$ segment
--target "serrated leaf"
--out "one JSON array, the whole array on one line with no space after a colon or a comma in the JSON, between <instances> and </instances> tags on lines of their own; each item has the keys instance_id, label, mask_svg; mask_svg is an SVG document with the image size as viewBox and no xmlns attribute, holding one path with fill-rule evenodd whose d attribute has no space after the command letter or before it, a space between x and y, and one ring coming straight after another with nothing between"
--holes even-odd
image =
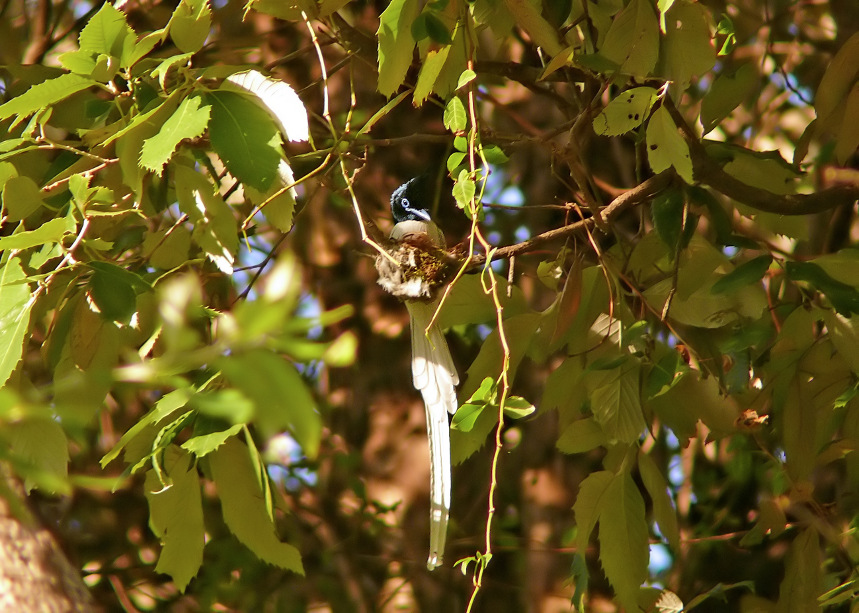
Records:
<instances>
[{"instance_id":1,"label":"serrated leaf","mask_svg":"<svg viewBox=\"0 0 859 613\"><path fill-rule=\"evenodd\" d=\"M445 128L454 133L461 132L465 130L468 124L468 119L464 104L458 96L455 96L446 104L443 116L443 120Z\"/></svg>"},{"instance_id":2,"label":"serrated leaf","mask_svg":"<svg viewBox=\"0 0 859 613\"><path fill-rule=\"evenodd\" d=\"M653 503L653 512L654 518L659 527L660 532L664 535L670 546L675 552L679 551L680 539L677 515L668 490L668 485L652 458L648 454L641 452L639 456L639 469L642 480Z\"/></svg>"},{"instance_id":3,"label":"serrated leaf","mask_svg":"<svg viewBox=\"0 0 859 613\"><path fill-rule=\"evenodd\" d=\"M81 32L79 39L80 49L97 54L111 55L117 58L125 59L135 43L135 33L126 23L125 14L109 4L104 4L99 10L88 22Z\"/></svg>"},{"instance_id":4,"label":"serrated leaf","mask_svg":"<svg viewBox=\"0 0 859 613\"><path fill-rule=\"evenodd\" d=\"M201 96L192 96L184 100L179 107L167 120L156 135L145 140L141 151L140 166L153 171L160 177L164 166L169 161L180 142L186 139L193 139L203 134L209 122L210 106L201 106Z\"/></svg>"},{"instance_id":5,"label":"serrated leaf","mask_svg":"<svg viewBox=\"0 0 859 613\"><path fill-rule=\"evenodd\" d=\"M13 98L0 106L0 120L17 115L16 121L11 125L10 129L37 111L52 105L92 86L96 85L96 81L88 77L72 73L68 73L33 86L21 95Z\"/></svg>"},{"instance_id":6,"label":"serrated leaf","mask_svg":"<svg viewBox=\"0 0 859 613\"><path fill-rule=\"evenodd\" d=\"M213 432L206 434L196 435L189 439L181 445L182 448L194 454L196 457L201 458L214 451L226 442L230 438L238 434L245 425L240 423L232 426L226 430Z\"/></svg>"},{"instance_id":7,"label":"serrated leaf","mask_svg":"<svg viewBox=\"0 0 859 613\"><path fill-rule=\"evenodd\" d=\"M754 258L742 264L729 273L722 277L714 283L710 290L712 294L730 293L744 286L759 282L769 269L773 259L771 255L766 254Z\"/></svg>"},{"instance_id":8,"label":"serrated leaf","mask_svg":"<svg viewBox=\"0 0 859 613\"><path fill-rule=\"evenodd\" d=\"M694 183L692 163L688 146L680 135L676 126L667 109L660 107L651 115L646 132L648 160L654 172L659 173L673 166L681 178L689 184Z\"/></svg>"},{"instance_id":9,"label":"serrated leaf","mask_svg":"<svg viewBox=\"0 0 859 613\"><path fill-rule=\"evenodd\" d=\"M237 223L232 210L224 201L213 185L197 172L184 164L174 164L174 176L176 195L181 210L188 215L193 224L192 238L220 270L226 274L232 274L232 266L238 246Z\"/></svg>"},{"instance_id":10,"label":"serrated leaf","mask_svg":"<svg viewBox=\"0 0 859 613\"><path fill-rule=\"evenodd\" d=\"M616 136L630 131L641 125L647 117L650 110L657 97L657 90L649 87L638 87L623 92L608 104L593 121L594 131L598 134L609 136Z\"/></svg>"},{"instance_id":11,"label":"serrated leaf","mask_svg":"<svg viewBox=\"0 0 859 613\"><path fill-rule=\"evenodd\" d=\"M644 501L630 474L624 472L613 476L604 493L599 520L600 562L621 604L629 611L635 611L639 588L648 576L649 544Z\"/></svg>"},{"instance_id":12,"label":"serrated leaf","mask_svg":"<svg viewBox=\"0 0 859 613\"><path fill-rule=\"evenodd\" d=\"M759 79L758 71L753 63L745 63L730 74L723 73L718 76L702 100L700 117L703 128L703 133L707 134L725 118L756 89Z\"/></svg>"},{"instance_id":13,"label":"serrated leaf","mask_svg":"<svg viewBox=\"0 0 859 613\"><path fill-rule=\"evenodd\" d=\"M259 558L273 565L304 575L304 570L298 550L290 544L281 542L277 535L275 527L268 515L263 498L263 492L258 482L247 446L233 436L207 457L222 505L224 519L231 532Z\"/></svg>"},{"instance_id":14,"label":"serrated leaf","mask_svg":"<svg viewBox=\"0 0 859 613\"><path fill-rule=\"evenodd\" d=\"M400 87L412 62L415 40L413 36L411 26L421 12L421 3L417 0L392 0L380 17L380 24L377 32L378 38L379 75L378 90L384 96L389 97Z\"/></svg>"},{"instance_id":15,"label":"serrated leaf","mask_svg":"<svg viewBox=\"0 0 859 613\"><path fill-rule=\"evenodd\" d=\"M597 447L608 445L608 439L600 426L592 416L574 421L565 428L557 440L556 446L561 452L569 454L582 453L589 451Z\"/></svg>"},{"instance_id":16,"label":"serrated leaf","mask_svg":"<svg viewBox=\"0 0 859 613\"><path fill-rule=\"evenodd\" d=\"M273 118L288 141L295 142L306 142L309 138L309 125L307 111L303 103L293 88L285 82L267 77L255 70L251 70L231 75L227 78L222 89L230 90L234 87L251 95Z\"/></svg>"},{"instance_id":17,"label":"serrated leaf","mask_svg":"<svg viewBox=\"0 0 859 613\"><path fill-rule=\"evenodd\" d=\"M35 230L18 232L14 234L0 238L0 251L20 250L42 245L48 243L57 243L61 242L64 236L70 233L68 220L64 218L54 218L43 224Z\"/></svg>"},{"instance_id":18,"label":"serrated leaf","mask_svg":"<svg viewBox=\"0 0 859 613\"><path fill-rule=\"evenodd\" d=\"M267 190L276 176L281 157L281 143L280 132L269 114L244 96L234 92L218 90L207 94L205 101L211 105L211 115L209 125L209 132L213 148L224 163L231 174L240 181L260 191Z\"/></svg>"},{"instance_id":19,"label":"serrated leaf","mask_svg":"<svg viewBox=\"0 0 859 613\"><path fill-rule=\"evenodd\" d=\"M321 419L314 400L294 366L279 356L264 350L258 350L239 355L227 356L217 362L227 379L255 402L256 420L262 432L267 435L273 435L287 429L292 433L306 455L314 458L318 452L322 427Z\"/></svg>"},{"instance_id":20,"label":"serrated leaf","mask_svg":"<svg viewBox=\"0 0 859 613\"><path fill-rule=\"evenodd\" d=\"M452 49L452 45L446 45L438 49L434 49L429 51L421 64L421 67L415 87L413 97L413 102L416 106L420 106L429 96L434 91L438 91L436 87L448 61Z\"/></svg>"},{"instance_id":21,"label":"serrated leaf","mask_svg":"<svg viewBox=\"0 0 859 613\"><path fill-rule=\"evenodd\" d=\"M576 540L576 546L579 553L587 551L590 536L606 505L606 493L609 487L614 480L615 475L609 471L600 471L589 474L581 484L573 508L577 527Z\"/></svg>"},{"instance_id":22,"label":"serrated leaf","mask_svg":"<svg viewBox=\"0 0 859 613\"><path fill-rule=\"evenodd\" d=\"M188 388L179 388L168 393L158 400L150 411L136 422L129 430L125 432L113 448L101 458L100 463L102 468L114 460L126 445L143 432L145 428L157 424L185 406L195 390Z\"/></svg>"},{"instance_id":23,"label":"serrated leaf","mask_svg":"<svg viewBox=\"0 0 859 613\"><path fill-rule=\"evenodd\" d=\"M609 62L618 66L621 73L643 78L650 74L655 68L659 52L659 37L658 22L650 0L633 0L615 17L599 51L600 56Z\"/></svg>"},{"instance_id":24,"label":"serrated leaf","mask_svg":"<svg viewBox=\"0 0 859 613\"><path fill-rule=\"evenodd\" d=\"M646 427L641 407L638 376L639 372L638 363L630 362L625 366L618 367L610 372L591 393L591 408L597 421L610 441L633 443L637 441Z\"/></svg>"},{"instance_id":25,"label":"serrated leaf","mask_svg":"<svg viewBox=\"0 0 859 613\"><path fill-rule=\"evenodd\" d=\"M187 53L195 53L202 48L209 34L212 25L211 10L207 0L182 0L171 17L168 27L169 36L180 50Z\"/></svg>"},{"instance_id":26,"label":"serrated leaf","mask_svg":"<svg viewBox=\"0 0 859 613\"><path fill-rule=\"evenodd\" d=\"M205 540L201 492L199 477L189 454L171 446L166 451L164 465L171 485L164 489L155 470L148 470L144 486L150 512L149 524L156 536L161 540L162 548L155 571L170 575L179 590L183 592L202 564Z\"/></svg>"}]
</instances>

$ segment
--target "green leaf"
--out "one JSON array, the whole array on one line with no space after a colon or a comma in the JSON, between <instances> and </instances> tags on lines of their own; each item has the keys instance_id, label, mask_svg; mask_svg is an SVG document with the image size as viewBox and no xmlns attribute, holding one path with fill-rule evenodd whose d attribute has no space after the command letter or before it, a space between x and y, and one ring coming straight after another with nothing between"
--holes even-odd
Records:
<instances>
[{"instance_id":1,"label":"green leaf","mask_svg":"<svg viewBox=\"0 0 859 613\"><path fill-rule=\"evenodd\" d=\"M629 611L636 611L639 588L648 576L649 545L644 501L631 476L625 472L614 476L605 490L599 521L600 562L622 606Z\"/></svg>"},{"instance_id":2,"label":"green leaf","mask_svg":"<svg viewBox=\"0 0 859 613\"><path fill-rule=\"evenodd\" d=\"M467 69L462 72L458 80L456 89L458 90L466 85L476 79L476 74L472 69Z\"/></svg>"},{"instance_id":3,"label":"green leaf","mask_svg":"<svg viewBox=\"0 0 859 613\"><path fill-rule=\"evenodd\" d=\"M195 138L203 134L209 122L210 106L201 106L201 96L191 96L183 101L175 112L170 116L156 135L145 140L141 152L140 165L154 172L160 177L164 166L172 156L176 148L182 140Z\"/></svg>"},{"instance_id":4,"label":"green leaf","mask_svg":"<svg viewBox=\"0 0 859 613\"><path fill-rule=\"evenodd\" d=\"M456 151L451 153L447 161L447 169L449 173L454 174L457 168L461 166L465 158L466 154L462 152Z\"/></svg>"},{"instance_id":5,"label":"green leaf","mask_svg":"<svg viewBox=\"0 0 859 613\"><path fill-rule=\"evenodd\" d=\"M206 102L211 105L211 115L209 125L209 131L213 148L224 163L231 174L240 181L260 191L264 191L268 189L277 175L278 168L281 158L281 143L280 132L268 113L241 94L228 91L215 91L206 94Z\"/></svg>"},{"instance_id":6,"label":"green leaf","mask_svg":"<svg viewBox=\"0 0 859 613\"><path fill-rule=\"evenodd\" d=\"M668 485L653 459L647 454L642 451L639 455L639 469L642 480L653 503L653 514L661 534L665 537L672 549L676 552L680 551L680 539L677 515L669 492Z\"/></svg>"},{"instance_id":7,"label":"green leaf","mask_svg":"<svg viewBox=\"0 0 859 613\"><path fill-rule=\"evenodd\" d=\"M573 421L565 428L559 437L556 446L561 452L569 454L582 453L589 451L597 447L608 445L608 439L600 426L593 417Z\"/></svg>"},{"instance_id":8,"label":"green leaf","mask_svg":"<svg viewBox=\"0 0 859 613\"><path fill-rule=\"evenodd\" d=\"M100 267L96 268L89 282L89 296L98 308L102 317L107 320L128 323L136 310L136 292L125 271L114 265L102 262Z\"/></svg>"},{"instance_id":9,"label":"green leaf","mask_svg":"<svg viewBox=\"0 0 859 613\"><path fill-rule=\"evenodd\" d=\"M201 458L215 450L225 443L227 439L234 436L240 432L245 425L241 423L237 423L226 430L197 435L194 436L181 445L182 448L194 454L196 457Z\"/></svg>"},{"instance_id":10,"label":"green leaf","mask_svg":"<svg viewBox=\"0 0 859 613\"><path fill-rule=\"evenodd\" d=\"M692 164L688 146L680 135L676 126L667 109L660 107L651 115L646 132L648 158L651 168L655 173L659 173L673 166L681 178L689 184L694 182Z\"/></svg>"},{"instance_id":11,"label":"green leaf","mask_svg":"<svg viewBox=\"0 0 859 613\"><path fill-rule=\"evenodd\" d=\"M307 111L303 103L293 88L285 82L267 77L255 70L252 70L229 75L220 89L228 91L235 90L250 96L252 100L267 112L275 121L284 137L291 142L304 142L309 140L309 127ZM361 132L370 129L365 125Z\"/></svg>"},{"instance_id":12,"label":"green leaf","mask_svg":"<svg viewBox=\"0 0 859 613\"><path fill-rule=\"evenodd\" d=\"M212 25L211 10L207 0L182 0L175 10L169 22L168 29L170 37L181 51L187 53L196 53L202 48L209 34Z\"/></svg>"},{"instance_id":13,"label":"green leaf","mask_svg":"<svg viewBox=\"0 0 859 613\"><path fill-rule=\"evenodd\" d=\"M596 379L599 383L591 392L591 407L595 418L602 428L609 440L630 443L636 442L646 428L640 401L639 378L639 368L637 362L631 361L626 365L604 373L591 373L597 375Z\"/></svg>"},{"instance_id":14,"label":"green leaf","mask_svg":"<svg viewBox=\"0 0 859 613\"><path fill-rule=\"evenodd\" d=\"M816 289L825 294L836 310L843 315L849 316L853 313L859 313L859 291L852 286L832 278L824 269L812 262L788 261L785 266L787 277L794 281L804 281L809 283Z\"/></svg>"},{"instance_id":15,"label":"green leaf","mask_svg":"<svg viewBox=\"0 0 859 613\"><path fill-rule=\"evenodd\" d=\"M485 403L475 403L467 402L460 407L454 415L451 425L451 428L464 433L471 432L475 424L483 411L489 406Z\"/></svg>"},{"instance_id":16,"label":"green leaf","mask_svg":"<svg viewBox=\"0 0 859 613\"><path fill-rule=\"evenodd\" d=\"M421 16L425 18L425 27L428 37L435 42L444 45L450 44L452 40L450 32L444 22L431 12L424 12Z\"/></svg>"},{"instance_id":17,"label":"green leaf","mask_svg":"<svg viewBox=\"0 0 859 613\"><path fill-rule=\"evenodd\" d=\"M815 611L822 611L817 598L821 591L822 569L818 531L813 527L806 527L799 533L790 546L785 565L785 574L779 589L778 611L786 613L807 613Z\"/></svg>"},{"instance_id":18,"label":"green leaf","mask_svg":"<svg viewBox=\"0 0 859 613\"><path fill-rule=\"evenodd\" d=\"M380 17L380 24L377 32L378 38L379 75L378 90L383 96L390 97L400 87L412 62L415 40L413 36L411 26L421 12L421 3L417 0L392 0Z\"/></svg>"},{"instance_id":19,"label":"green leaf","mask_svg":"<svg viewBox=\"0 0 859 613\"><path fill-rule=\"evenodd\" d=\"M536 407L524 398L519 396L509 396L504 403L504 415L512 419L520 419L528 416L532 414L536 411Z\"/></svg>"},{"instance_id":20,"label":"green leaf","mask_svg":"<svg viewBox=\"0 0 859 613\"><path fill-rule=\"evenodd\" d=\"M470 211L476 191L476 186L474 180L470 178L466 169L462 169L452 189L452 193L459 207Z\"/></svg>"},{"instance_id":21,"label":"green leaf","mask_svg":"<svg viewBox=\"0 0 859 613\"><path fill-rule=\"evenodd\" d=\"M21 421L3 424L3 438L8 444L16 470L23 478L27 494L35 487L48 493L60 493L68 495L71 491L67 482L69 456L68 441L60 424L49 417L31 417Z\"/></svg>"},{"instance_id":22,"label":"green leaf","mask_svg":"<svg viewBox=\"0 0 859 613\"><path fill-rule=\"evenodd\" d=\"M183 592L202 564L205 538L200 482L196 468L192 464L190 455L172 446L166 449L164 465L171 484L164 489L155 470L148 470L144 486L150 513L149 526L163 545L155 571L170 575L179 590Z\"/></svg>"},{"instance_id":23,"label":"green leaf","mask_svg":"<svg viewBox=\"0 0 859 613\"><path fill-rule=\"evenodd\" d=\"M731 73L723 73L718 76L702 100L700 117L704 134L709 133L741 103L749 97L758 87L760 77L754 63L745 63Z\"/></svg>"},{"instance_id":24,"label":"green leaf","mask_svg":"<svg viewBox=\"0 0 859 613\"><path fill-rule=\"evenodd\" d=\"M430 50L421 64L421 68L418 77L413 96L413 101L416 106L420 106L429 96L434 91L438 92L437 84L439 83L453 47L450 45L445 45L439 49Z\"/></svg>"},{"instance_id":25,"label":"green leaf","mask_svg":"<svg viewBox=\"0 0 859 613\"><path fill-rule=\"evenodd\" d=\"M711 40L709 10L700 4L683 1L675 3L667 12L667 26L662 37L658 63L655 70L657 74L679 86L680 92L687 89L693 77L699 77L711 70L715 64L716 52Z\"/></svg>"},{"instance_id":26,"label":"green leaf","mask_svg":"<svg viewBox=\"0 0 859 613\"><path fill-rule=\"evenodd\" d=\"M298 550L291 545L280 541L275 528L267 512L261 485L258 481L248 448L245 444L233 437L208 456L209 463L221 502L224 519L231 532L259 558L273 565L304 575L304 570Z\"/></svg>"},{"instance_id":27,"label":"green leaf","mask_svg":"<svg viewBox=\"0 0 859 613\"><path fill-rule=\"evenodd\" d=\"M597 471L588 475L580 485L576 500L573 508L577 527L576 538L576 547L579 553L587 551L591 534L606 506L606 492L616 476L609 471Z\"/></svg>"},{"instance_id":28,"label":"green leaf","mask_svg":"<svg viewBox=\"0 0 859 613\"><path fill-rule=\"evenodd\" d=\"M188 388L179 388L166 394L157 401L152 409L135 423L129 430L125 432L113 448L101 458L100 463L102 469L115 459L125 446L143 432L146 427L157 424L185 406L195 390Z\"/></svg>"},{"instance_id":29,"label":"green leaf","mask_svg":"<svg viewBox=\"0 0 859 613\"><path fill-rule=\"evenodd\" d=\"M193 168L185 164L178 164L174 161L173 168L176 196L181 210L188 215L193 225L192 238L224 274L232 274L232 267L238 247L237 224L233 211L230 206L226 204L213 184Z\"/></svg>"},{"instance_id":30,"label":"green leaf","mask_svg":"<svg viewBox=\"0 0 859 613\"><path fill-rule=\"evenodd\" d=\"M2 200L7 222L14 222L23 220L42 206L44 194L33 180L25 176L13 176L6 181L2 188Z\"/></svg>"},{"instance_id":31,"label":"green leaf","mask_svg":"<svg viewBox=\"0 0 859 613\"><path fill-rule=\"evenodd\" d=\"M443 118L445 128L454 133L463 132L467 127L468 123L468 119L464 104L458 96L453 96L445 107Z\"/></svg>"},{"instance_id":32,"label":"green leaf","mask_svg":"<svg viewBox=\"0 0 859 613\"><path fill-rule=\"evenodd\" d=\"M504 4L513 16L517 25L523 29L531 38L536 45L542 47L549 55L554 56L561 52L562 47L558 40L558 31L540 13L538 8L540 4L525 0L506 0Z\"/></svg>"},{"instance_id":33,"label":"green leaf","mask_svg":"<svg viewBox=\"0 0 859 613\"><path fill-rule=\"evenodd\" d=\"M657 90L649 87L638 87L623 92L608 104L593 121L594 131L598 134L609 136L616 136L630 131L641 125L647 117L653 104L657 97Z\"/></svg>"},{"instance_id":34,"label":"green leaf","mask_svg":"<svg viewBox=\"0 0 859 613\"><path fill-rule=\"evenodd\" d=\"M271 436L288 428L306 455L313 458L318 452L322 427L321 419L315 401L294 366L279 356L264 350L256 350L244 354L227 356L217 362L227 379L253 401L256 409L256 420L263 434Z\"/></svg>"},{"instance_id":35,"label":"green leaf","mask_svg":"<svg viewBox=\"0 0 859 613\"><path fill-rule=\"evenodd\" d=\"M10 129L37 111L48 107L96 84L93 79L73 73L68 73L33 86L19 96L13 98L0 106L0 121L14 115L18 116Z\"/></svg>"},{"instance_id":36,"label":"green leaf","mask_svg":"<svg viewBox=\"0 0 859 613\"><path fill-rule=\"evenodd\" d=\"M849 94L859 76L859 63L855 60L859 52L859 31L851 35L829 62L816 92L814 104L818 119L824 121L835 112Z\"/></svg>"},{"instance_id":37,"label":"green leaf","mask_svg":"<svg viewBox=\"0 0 859 613\"><path fill-rule=\"evenodd\" d=\"M651 0L632 0L629 4L615 17L599 51L600 55L608 61L618 66L621 73L643 78L649 75L655 68L659 51L659 34L657 17L654 13Z\"/></svg>"},{"instance_id":38,"label":"green leaf","mask_svg":"<svg viewBox=\"0 0 859 613\"><path fill-rule=\"evenodd\" d=\"M668 189L653 200L651 211L655 230L661 239L669 249L672 258L682 246L680 241L684 223L684 211L685 205L682 192L678 189Z\"/></svg>"},{"instance_id":39,"label":"green leaf","mask_svg":"<svg viewBox=\"0 0 859 613\"><path fill-rule=\"evenodd\" d=\"M43 224L36 230L18 232L14 234L0 238L0 251L20 250L42 245L48 243L58 243L62 241L63 237L69 233L69 221L65 218L54 218Z\"/></svg>"},{"instance_id":40,"label":"green leaf","mask_svg":"<svg viewBox=\"0 0 859 613\"><path fill-rule=\"evenodd\" d=\"M483 156L489 164L504 164L510 160L500 147L494 145L487 147L482 147Z\"/></svg>"},{"instance_id":41,"label":"green leaf","mask_svg":"<svg viewBox=\"0 0 859 613\"><path fill-rule=\"evenodd\" d=\"M126 60L135 43L135 33L126 23L125 14L109 4L104 4L90 20L81 32L79 39L80 49L91 53L110 55L120 59ZM127 63L123 63L122 67L127 67Z\"/></svg>"},{"instance_id":42,"label":"green leaf","mask_svg":"<svg viewBox=\"0 0 859 613\"><path fill-rule=\"evenodd\" d=\"M742 287L759 282L769 269L773 259L770 254L765 254L754 258L744 263L714 283L710 290L712 294L730 293Z\"/></svg>"},{"instance_id":43,"label":"green leaf","mask_svg":"<svg viewBox=\"0 0 859 613\"><path fill-rule=\"evenodd\" d=\"M276 228L282 232L288 232L292 229L296 203L298 193L294 185L295 181L292 169L286 161L281 159L278 166L278 175L268 190L262 193L249 186L245 187L245 192L253 204L258 205L266 204L261 210L266 219Z\"/></svg>"}]
</instances>

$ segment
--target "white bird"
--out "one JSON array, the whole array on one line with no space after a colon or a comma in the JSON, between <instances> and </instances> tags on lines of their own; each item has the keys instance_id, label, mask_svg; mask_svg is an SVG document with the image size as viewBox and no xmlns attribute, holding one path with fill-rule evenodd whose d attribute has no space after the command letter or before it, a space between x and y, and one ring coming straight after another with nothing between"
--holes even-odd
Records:
<instances>
[{"instance_id":1,"label":"white bird","mask_svg":"<svg viewBox=\"0 0 859 613\"><path fill-rule=\"evenodd\" d=\"M448 414L454 414L458 407L455 387L459 381L447 343L441 329L435 323L427 329L438 306L439 299L434 284L414 272L419 268L417 259L422 250L408 245L423 245L430 248L445 249L444 235L430 217L428 208L422 205L425 196L419 178L411 180L394 191L391 198L392 215L396 223L390 235L391 240L403 243L407 246L393 254L403 264L398 266L381 256L376 260L380 275L379 282L387 291L404 299L410 316L413 385L421 394L425 404L431 464L431 483L430 548L427 566L431 571L442 564L451 498L451 464Z\"/></svg>"}]
</instances>

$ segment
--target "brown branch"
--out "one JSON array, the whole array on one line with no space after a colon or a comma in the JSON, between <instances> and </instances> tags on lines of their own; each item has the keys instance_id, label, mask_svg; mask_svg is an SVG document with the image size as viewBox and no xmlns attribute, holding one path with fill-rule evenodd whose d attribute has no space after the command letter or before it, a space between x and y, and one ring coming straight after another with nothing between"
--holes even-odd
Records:
<instances>
[{"instance_id":1,"label":"brown branch","mask_svg":"<svg viewBox=\"0 0 859 613\"><path fill-rule=\"evenodd\" d=\"M649 178L639 185L625 192L616 198L599 213L600 224L607 227L611 220L632 207L650 200L663 191L671 184L675 176L674 172L669 170ZM597 225L595 218L591 217L545 232L523 242L497 249L492 255L493 260L510 258L534 250L538 247L555 240L564 238L587 229L594 229ZM474 257L470 268L480 267L486 263L486 256L479 255Z\"/></svg>"},{"instance_id":2,"label":"brown branch","mask_svg":"<svg viewBox=\"0 0 859 613\"><path fill-rule=\"evenodd\" d=\"M840 185L809 194L790 194L782 195L749 185L724 171L721 166L708 155L703 145L670 99L666 97L664 104L674 120L688 145L693 166L693 176L696 181L707 185L720 193L757 210L784 215L804 215L818 213L843 205L852 205L859 197L859 183Z\"/></svg>"}]
</instances>

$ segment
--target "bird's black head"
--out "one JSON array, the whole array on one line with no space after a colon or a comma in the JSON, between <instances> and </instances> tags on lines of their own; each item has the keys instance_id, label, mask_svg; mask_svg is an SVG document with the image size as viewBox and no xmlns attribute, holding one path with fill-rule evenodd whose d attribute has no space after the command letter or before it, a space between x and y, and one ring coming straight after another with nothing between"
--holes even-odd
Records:
<instances>
[{"instance_id":1,"label":"bird's black head","mask_svg":"<svg viewBox=\"0 0 859 613\"><path fill-rule=\"evenodd\" d=\"M394 191L391 197L391 207L393 219L397 223L410 220L419 221L430 221L430 206L428 194L425 185L424 177L416 177L402 185Z\"/></svg>"}]
</instances>

